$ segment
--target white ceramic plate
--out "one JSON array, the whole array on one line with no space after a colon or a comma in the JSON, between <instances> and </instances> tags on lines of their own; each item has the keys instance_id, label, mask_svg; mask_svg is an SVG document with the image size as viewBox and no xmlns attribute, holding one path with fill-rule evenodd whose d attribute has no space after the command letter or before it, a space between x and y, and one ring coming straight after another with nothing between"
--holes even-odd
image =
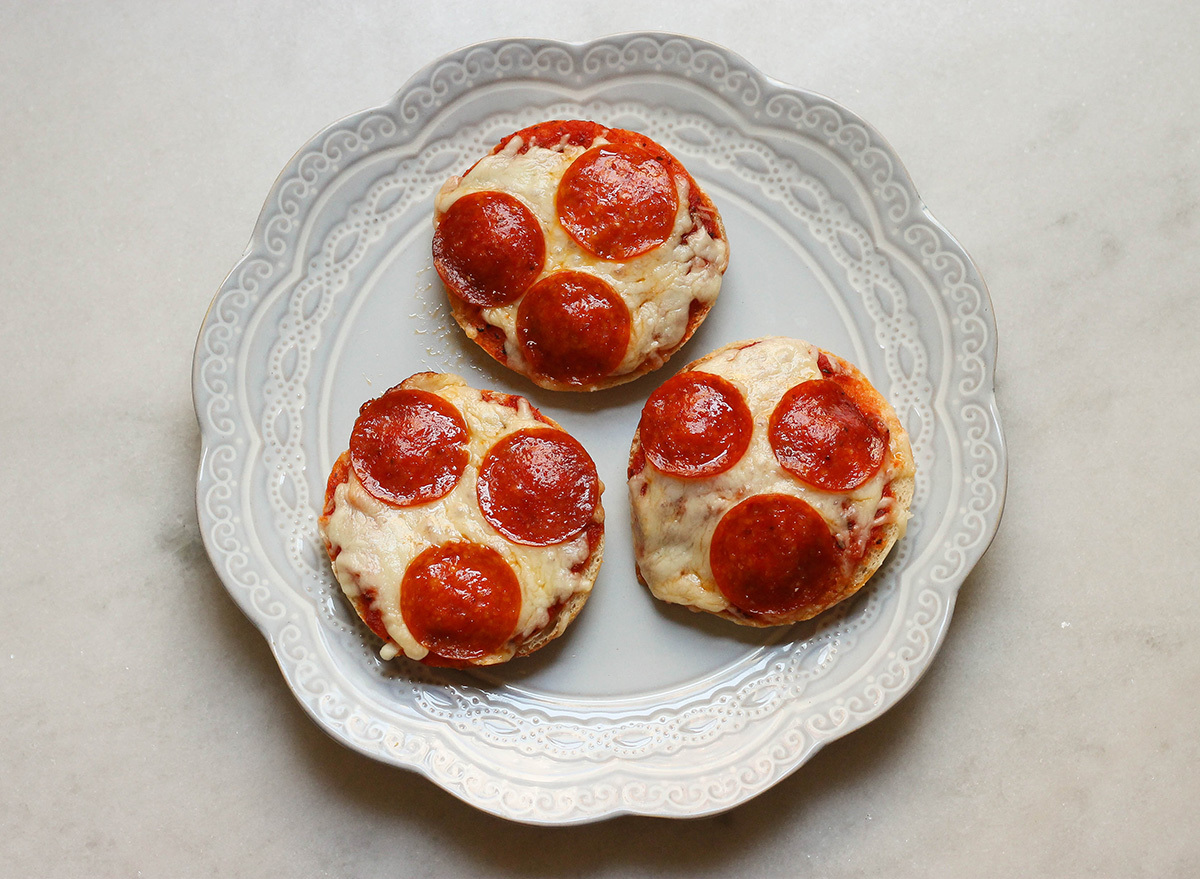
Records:
<instances>
[{"instance_id":1,"label":"white ceramic plate","mask_svg":"<svg viewBox=\"0 0 1200 879\"><path fill-rule=\"evenodd\" d=\"M207 551L231 595L269 640L286 681L313 719L341 742L377 759L416 771L487 812L530 823L579 823L623 813L690 817L718 812L751 798L798 768L821 746L879 716L911 688L938 651L961 582L988 545L1001 515L1007 464L993 394L995 327L985 286L963 249L930 217L892 150L869 125L830 100L773 81L718 46L670 34L633 34L577 45L531 40L493 42L464 49L424 68L387 104L331 125L296 153L271 190L245 255L217 293L198 338L193 392L203 438L197 506ZM854 360L890 398L911 432L919 469L912 522L883 569L858 597L809 623L775 631L750 630L656 603L635 580L624 482L629 443L646 395L682 365L729 341L771 334L801 337ZM359 404L422 369L457 372L474 385L523 394L581 439L601 469L609 527L604 564L589 605L565 636L533 657L476 675L379 660L376 643L343 600L323 556L316 526L326 474L346 443ZM725 217L732 254L721 298L698 333L664 370L617 389L587 396L544 391L507 372L469 344L449 316L430 256L432 195L447 176L468 166L503 135L539 120L576 116L645 132L672 150L707 190Z\"/></svg>"}]
</instances>

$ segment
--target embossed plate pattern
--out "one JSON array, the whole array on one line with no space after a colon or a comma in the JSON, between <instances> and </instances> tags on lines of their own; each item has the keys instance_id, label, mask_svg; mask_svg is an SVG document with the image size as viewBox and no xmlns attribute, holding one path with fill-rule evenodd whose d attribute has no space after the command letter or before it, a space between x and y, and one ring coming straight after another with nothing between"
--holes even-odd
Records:
<instances>
[{"instance_id":1,"label":"embossed plate pattern","mask_svg":"<svg viewBox=\"0 0 1200 879\"><path fill-rule=\"evenodd\" d=\"M930 216L890 147L866 123L828 99L774 82L718 46L670 34L631 34L579 45L520 39L472 46L425 67L389 103L329 126L295 155L271 190L247 251L219 290L203 323L194 360L194 397L204 443L196 492L207 552L231 595L268 639L288 685L313 719L340 741L374 758L416 771L487 812L530 823L579 823L623 813L689 817L718 812L751 798L799 767L824 743L861 726L896 702L928 667L948 626L957 590L996 532L1003 501L1007 463L992 390L996 331L984 285L965 252ZM919 471L910 530L867 590L814 621L780 631L746 630L654 602L635 581L624 482L625 458L642 403L655 386L687 362L726 342L770 334L795 335L852 358L893 402L912 435ZM533 657L476 675L382 661L328 572L316 527L326 473L346 443L358 404L418 370L456 371L473 384L524 394L579 437L598 461L608 516L606 556L593 598L567 635ZM733 252L720 301L689 345L660 373L597 395L556 394L533 387L476 352L452 322L430 262L432 196L446 177L466 167L503 135L544 118L581 117L646 132L677 154L723 210Z\"/></svg>"}]
</instances>

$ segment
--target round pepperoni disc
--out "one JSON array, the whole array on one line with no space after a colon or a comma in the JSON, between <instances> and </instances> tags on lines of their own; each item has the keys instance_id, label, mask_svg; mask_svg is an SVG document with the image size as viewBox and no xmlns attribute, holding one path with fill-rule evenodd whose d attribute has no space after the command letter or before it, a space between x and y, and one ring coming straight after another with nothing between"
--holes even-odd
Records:
<instances>
[{"instance_id":1,"label":"round pepperoni disc","mask_svg":"<svg viewBox=\"0 0 1200 879\"><path fill-rule=\"evenodd\" d=\"M854 401L835 380L817 379L802 383L789 390L776 407L769 422L769 440L777 459L784 468L814 487L832 491L846 491L860 486L878 471L888 444L888 432L885 426L869 419Z\"/></svg>"},{"instance_id":2,"label":"round pepperoni disc","mask_svg":"<svg viewBox=\"0 0 1200 879\"><path fill-rule=\"evenodd\" d=\"M521 137L521 145L517 150L517 154L526 153L533 145L551 149L569 146L589 147L599 137L609 131L604 126L592 121L574 119L572 120L551 120L539 123L521 130L502 139L492 151L494 155L505 150L513 139Z\"/></svg>"},{"instance_id":3,"label":"round pepperoni disc","mask_svg":"<svg viewBox=\"0 0 1200 879\"><path fill-rule=\"evenodd\" d=\"M580 444L565 432L552 428L527 428L508 435L494 445L483 461L477 483L477 495L480 509L489 523L509 539L521 544L543 546L562 542L580 533L591 520L599 501L599 481L594 462Z\"/></svg>"},{"instance_id":4,"label":"round pepperoni disc","mask_svg":"<svg viewBox=\"0 0 1200 879\"><path fill-rule=\"evenodd\" d=\"M685 478L712 476L724 472L740 459L748 447L753 429L753 418L743 397L736 387L724 378L699 371L685 371L671 378L650 395L644 407L639 426L639 437L647 459L661 472Z\"/></svg>"},{"instance_id":5,"label":"round pepperoni disc","mask_svg":"<svg viewBox=\"0 0 1200 879\"><path fill-rule=\"evenodd\" d=\"M470 193L456 200L440 219L433 240L434 265L445 284L463 301L482 308L508 304L520 296L541 272L545 261L545 238L539 222L524 204L511 195L493 191Z\"/></svg>"},{"instance_id":6,"label":"round pepperoni disc","mask_svg":"<svg viewBox=\"0 0 1200 879\"><path fill-rule=\"evenodd\" d=\"M791 614L804 607L820 604L838 582L839 552L831 531L818 512L801 499L784 494L765 494L750 497L729 510L716 525L710 549L710 563L717 586L729 602L742 611L753 614L780 615Z\"/></svg>"},{"instance_id":7,"label":"round pepperoni disc","mask_svg":"<svg viewBox=\"0 0 1200 879\"><path fill-rule=\"evenodd\" d=\"M496 550L470 542L456 542L427 548L412 561L405 572L401 587L401 613L406 626L415 639L438 656L453 660L471 660L494 653L505 645L515 630L521 610L521 589L514 571Z\"/></svg>"},{"instance_id":8,"label":"round pepperoni disc","mask_svg":"<svg viewBox=\"0 0 1200 879\"><path fill-rule=\"evenodd\" d=\"M597 256L608 260L626 259L644 253L667 240L673 228L678 207L678 195L673 177L667 167L647 151L633 144L615 143L595 147L585 152L572 163L561 179L556 198L558 217L563 226L580 245Z\"/></svg>"},{"instance_id":9,"label":"round pepperoni disc","mask_svg":"<svg viewBox=\"0 0 1200 879\"><path fill-rule=\"evenodd\" d=\"M356 475L371 495L394 506L405 507L440 498L452 490L463 473L468 457L465 444L469 435L463 417L451 403L432 393L416 389L394 388L380 397L363 405L350 437L350 461Z\"/></svg>"},{"instance_id":10,"label":"round pepperoni disc","mask_svg":"<svg viewBox=\"0 0 1200 879\"><path fill-rule=\"evenodd\" d=\"M628 307L607 282L600 278L580 272L566 271L549 275L535 284L522 299L517 316L518 339L534 371L545 377L567 384L582 384L608 375L621 363L629 342L632 322Z\"/></svg>"}]
</instances>

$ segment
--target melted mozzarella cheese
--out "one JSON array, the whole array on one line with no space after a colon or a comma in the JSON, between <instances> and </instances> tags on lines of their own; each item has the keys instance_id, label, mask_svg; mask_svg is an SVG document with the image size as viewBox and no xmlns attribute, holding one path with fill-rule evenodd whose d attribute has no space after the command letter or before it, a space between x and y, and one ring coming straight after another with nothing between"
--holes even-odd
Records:
<instances>
[{"instance_id":1,"label":"melted mozzarella cheese","mask_svg":"<svg viewBox=\"0 0 1200 879\"><path fill-rule=\"evenodd\" d=\"M608 142L599 137L588 147L566 145L559 151L536 146L518 154L523 141L515 136L500 153L483 157L464 177L452 177L441 189L434 202L439 217L459 198L472 192L500 190L520 198L538 218L545 234L546 260L542 277L562 269L590 273L607 281L628 306L632 320L630 342L614 376L632 372L656 352L673 350L687 330L692 300L709 306L717 299L728 260L728 243L711 237L703 224L694 221L688 209L689 195L686 179L677 181L678 208L672 232L663 244L639 256L621 261L606 261L584 250L558 221L555 200L560 180L572 162L589 148ZM508 305L481 310L485 320L506 333L505 353L514 369L528 373L529 366L516 336L518 301Z\"/></svg>"},{"instance_id":2,"label":"melted mozzarella cheese","mask_svg":"<svg viewBox=\"0 0 1200 879\"><path fill-rule=\"evenodd\" d=\"M799 497L823 517L842 546L867 539L878 512L886 522L894 507L882 492L889 481L902 475L895 454L888 454L876 475L851 492L828 492L805 485L778 463L768 438L769 418L783 395L798 383L822 377L817 361L820 351L814 345L778 337L762 339L743 347L732 345L715 352L694 368L726 378L743 394L753 418L753 431L748 449L741 459L725 472L706 479L682 479L659 472L649 462L628 481L639 570L653 594L661 600L719 613L732 607L714 582L709 556L713 532L718 522L732 507L754 494L777 493ZM903 526L909 514L896 510L897 521Z\"/></svg>"},{"instance_id":3,"label":"melted mozzarella cheese","mask_svg":"<svg viewBox=\"0 0 1200 879\"><path fill-rule=\"evenodd\" d=\"M369 494L351 470L348 480L334 492L334 508L323 530L330 545L341 549L332 564L336 579L350 598L374 594L373 606L378 610L389 635L402 652L413 659L423 659L429 652L408 630L400 610L401 583L408 566L417 555L430 546L465 540L493 548L510 564L521 586L522 606L514 637L525 638L548 624L550 608L592 587L582 574L570 570L588 560L589 550L586 532L567 542L545 547L516 545L497 532L480 514L476 497L476 484L482 460L498 439L519 429L546 425L534 417L527 401L521 398L518 408L484 400L480 393L456 376L430 373L412 377L403 386L432 392L454 404L463 415L469 429L468 462L456 488L440 499L405 508L390 507ZM388 644L380 652L385 660L395 655L395 648Z\"/></svg>"}]
</instances>

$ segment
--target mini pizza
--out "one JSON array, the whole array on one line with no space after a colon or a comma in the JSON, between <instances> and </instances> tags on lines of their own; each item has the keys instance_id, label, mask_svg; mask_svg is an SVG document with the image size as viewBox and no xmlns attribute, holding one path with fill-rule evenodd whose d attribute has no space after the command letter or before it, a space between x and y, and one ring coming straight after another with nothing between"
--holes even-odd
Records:
<instances>
[{"instance_id":1,"label":"mini pizza","mask_svg":"<svg viewBox=\"0 0 1200 879\"><path fill-rule=\"evenodd\" d=\"M361 407L346 450L332 468L319 526L338 583L366 625L385 642L379 654L386 660L400 654L427 664L446 666L491 665L533 652L561 634L583 606L594 583L603 552L602 486L592 460L581 444L519 396L473 389L457 376L421 372Z\"/></svg>"},{"instance_id":2,"label":"mini pizza","mask_svg":"<svg viewBox=\"0 0 1200 879\"><path fill-rule=\"evenodd\" d=\"M660 386L647 400L632 446L628 473L637 575L657 598L752 626L782 625L809 619L857 592L872 576L906 528L914 485L914 462L907 434L890 405L853 365L804 341L774 337L730 344L693 363Z\"/></svg>"},{"instance_id":3,"label":"mini pizza","mask_svg":"<svg viewBox=\"0 0 1200 879\"><path fill-rule=\"evenodd\" d=\"M546 389L595 390L627 382L662 365L693 334L717 298L729 257L725 233L717 209L679 162L661 146L641 134L580 120L545 122L510 135L460 177L450 177L435 198L434 265L448 292L452 314L466 333L492 357Z\"/></svg>"}]
</instances>

